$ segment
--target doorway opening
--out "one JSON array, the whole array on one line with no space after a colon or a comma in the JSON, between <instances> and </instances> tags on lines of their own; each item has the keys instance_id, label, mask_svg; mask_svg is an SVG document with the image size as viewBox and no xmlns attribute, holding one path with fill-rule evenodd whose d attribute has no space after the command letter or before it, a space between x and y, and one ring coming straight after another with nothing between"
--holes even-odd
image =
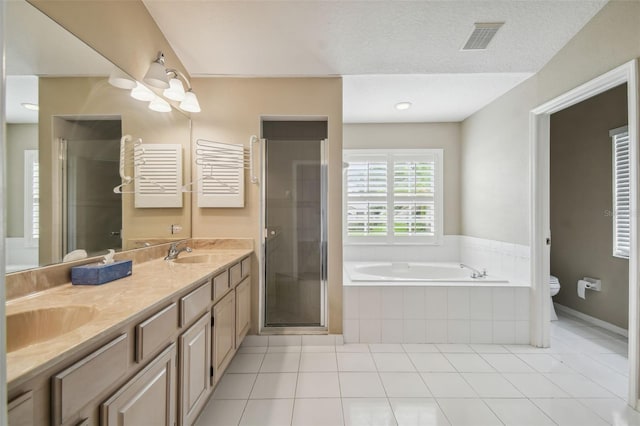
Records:
<instances>
[{"instance_id":1,"label":"doorway opening","mask_svg":"<svg viewBox=\"0 0 640 426\"><path fill-rule=\"evenodd\" d=\"M327 285L326 244L327 239L326 205L327 180L326 165L327 119L310 120L306 118L299 120L262 119L262 159L262 229L263 237L261 287L262 300L261 331L269 333L326 332Z\"/></svg>"},{"instance_id":2,"label":"doorway opening","mask_svg":"<svg viewBox=\"0 0 640 426\"><path fill-rule=\"evenodd\" d=\"M530 114L531 168L532 177L531 198L532 211L531 224L531 242L532 322L532 345L549 348L550 342L551 295L549 281L551 270L551 196L550 180L551 160L550 149L551 115L557 113L616 87L626 84L629 149L630 181L629 206L630 212L636 212L638 207L638 125L637 62L634 60L584 84L532 110ZM627 401L634 409L638 403L638 245L639 238L637 217L631 213L629 226L630 232L628 282L629 303L628 328L628 386ZM568 291L576 291L576 283L567 283Z\"/></svg>"}]
</instances>

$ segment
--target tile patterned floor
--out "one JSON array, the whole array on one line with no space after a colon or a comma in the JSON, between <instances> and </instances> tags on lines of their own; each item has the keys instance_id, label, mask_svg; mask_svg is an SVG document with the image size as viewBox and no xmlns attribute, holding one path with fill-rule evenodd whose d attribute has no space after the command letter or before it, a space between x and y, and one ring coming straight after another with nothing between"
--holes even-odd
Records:
<instances>
[{"instance_id":1,"label":"tile patterned floor","mask_svg":"<svg viewBox=\"0 0 640 426\"><path fill-rule=\"evenodd\" d=\"M629 425L640 426L640 413L629 409L624 400L627 390L627 340L604 329L591 326L573 317L563 316L551 326L552 348L542 349L516 345L385 344L369 345L355 344L316 346L294 339L271 340L272 346L248 346L267 343L267 339L255 338L242 346L198 421L197 426L230 426L234 425L279 426L433 425L472 426L494 425L533 426L557 425L564 426Z\"/></svg>"}]
</instances>

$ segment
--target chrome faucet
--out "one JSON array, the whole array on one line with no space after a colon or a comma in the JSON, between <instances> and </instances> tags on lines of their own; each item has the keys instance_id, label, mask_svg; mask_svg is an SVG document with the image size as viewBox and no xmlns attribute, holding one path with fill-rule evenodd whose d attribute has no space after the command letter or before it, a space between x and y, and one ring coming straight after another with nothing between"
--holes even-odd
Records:
<instances>
[{"instance_id":1,"label":"chrome faucet","mask_svg":"<svg viewBox=\"0 0 640 426\"><path fill-rule=\"evenodd\" d=\"M487 276L487 272L485 268L481 271L480 271L470 266L461 263L459 268L466 268L472 271L471 279L472 278L474 279L479 278L483 278Z\"/></svg>"},{"instance_id":2,"label":"chrome faucet","mask_svg":"<svg viewBox=\"0 0 640 426\"><path fill-rule=\"evenodd\" d=\"M171 243L168 253L164 260L172 260L177 259L179 254L184 251L188 252L189 253L193 252L191 248L187 246L179 249L177 248L178 246L181 242L173 242L175 243Z\"/></svg>"}]
</instances>

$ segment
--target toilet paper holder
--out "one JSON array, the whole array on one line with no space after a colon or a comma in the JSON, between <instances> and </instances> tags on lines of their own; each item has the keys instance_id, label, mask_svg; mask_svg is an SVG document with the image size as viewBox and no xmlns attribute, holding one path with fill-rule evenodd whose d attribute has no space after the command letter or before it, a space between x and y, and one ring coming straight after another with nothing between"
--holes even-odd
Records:
<instances>
[{"instance_id":1,"label":"toilet paper holder","mask_svg":"<svg viewBox=\"0 0 640 426\"><path fill-rule=\"evenodd\" d=\"M602 284L600 279L593 278L587 277L583 277L582 280L586 281L586 289L596 291L601 291L601 286Z\"/></svg>"}]
</instances>

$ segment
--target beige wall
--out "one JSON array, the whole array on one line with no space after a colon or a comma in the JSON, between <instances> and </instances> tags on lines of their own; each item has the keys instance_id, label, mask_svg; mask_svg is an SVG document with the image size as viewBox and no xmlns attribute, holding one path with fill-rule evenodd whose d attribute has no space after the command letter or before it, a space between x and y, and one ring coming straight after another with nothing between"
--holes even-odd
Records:
<instances>
[{"instance_id":1,"label":"beige wall","mask_svg":"<svg viewBox=\"0 0 640 426\"><path fill-rule=\"evenodd\" d=\"M462 209L461 230L464 235L529 245L530 184L529 173L529 111L535 107L640 55L640 2L614 1L609 2L570 42L535 75L467 119L462 123L461 186L461 205Z\"/></svg>"},{"instance_id":2,"label":"beige wall","mask_svg":"<svg viewBox=\"0 0 640 426\"><path fill-rule=\"evenodd\" d=\"M41 212L40 265L60 261L60 253L56 251L60 245L56 235L60 229L60 219L55 212L59 212L57 183L59 166L57 157L54 153L57 137L70 138L68 134L56 134L52 125L52 117L61 115L85 117L95 115L114 115L122 117L122 133L142 138L144 143L178 143L183 145L183 182L189 182L191 173L190 154L190 121L186 116L174 111L170 113L158 113L148 110L147 104L130 98L128 91L120 90L110 86L105 78L39 78L39 150L41 181ZM156 238L186 238L190 236L190 225L191 211L190 194L184 193L183 208L167 209L134 209L133 204L133 194L123 194L123 243L133 239ZM182 234L172 236L170 232L170 224L179 224L183 226Z\"/></svg>"},{"instance_id":3,"label":"beige wall","mask_svg":"<svg viewBox=\"0 0 640 426\"><path fill-rule=\"evenodd\" d=\"M342 80L338 78L265 78L248 79L238 78L198 78L193 81L194 89L198 94L203 112L193 117L193 140L200 138L247 145L250 135L260 136L261 116L299 116L304 115L328 117L329 209L328 219L329 237L328 245L329 311L328 324L331 333L342 333L342 248L341 225L342 115ZM192 227L192 237L248 237L254 239L256 253L260 250L259 230L260 218L260 195L258 186L250 183L246 174L245 207L241 209L197 208L194 196ZM259 279L256 254L253 261L252 288L252 328L255 333L258 327Z\"/></svg>"},{"instance_id":4,"label":"beige wall","mask_svg":"<svg viewBox=\"0 0 640 426\"><path fill-rule=\"evenodd\" d=\"M461 127L460 123L387 123L377 124L345 124L343 130L344 139L343 143L345 149L363 149L396 148L417 149L421 148L444 149L444 235L456 235L460 233L460 163Z\"/></svg>"},{"instance_id":5,"label":"beige wall","mask_svg":"<svg viewBox=\"0 0 640 426\"><path fill-rule=\"evenodd\" d=\"M103 0L80 1L74 0L26 0L94 49L103 56L139 81L143 78L150 64L156 57L159 50L165 54L167 66L179 70L188 75L182 64L141 0L129 0L125 1Z\"/></svg>"},{"instance_id":6,"label":"beige wall","mask_svg":"<svg viewBox=\"0 0 640 426\"><path fill-rule=\"evenodd\" d=\"M551 251L551 273L559 278L562 291L553 299L558 303L626 329L628 325L628 282L629 261L613 256L612 177L612 144L608 130L627 125L627 86L622 85L551 116L550 172L551 232L553 243ZM576 281L586 276L598 278L603 282L602 292L588 292L585 300L577 298Z\"/></svg>"},{"instance_id":7,"label":"beige wall","mask_svg":"<svg viewBox=\"0 0 640 426\"><path fill-rule=\"evenodd\" d=\"M25 165L24 154L25 150L38 150L38 124L12 124L8 123L6 127L6 134L7 138L6 147L6 159L5 163L7 167L6 173L8 182L6 198L7 202L7 237L24 237L24 163Z\"/></svg>"}]
</instances>

